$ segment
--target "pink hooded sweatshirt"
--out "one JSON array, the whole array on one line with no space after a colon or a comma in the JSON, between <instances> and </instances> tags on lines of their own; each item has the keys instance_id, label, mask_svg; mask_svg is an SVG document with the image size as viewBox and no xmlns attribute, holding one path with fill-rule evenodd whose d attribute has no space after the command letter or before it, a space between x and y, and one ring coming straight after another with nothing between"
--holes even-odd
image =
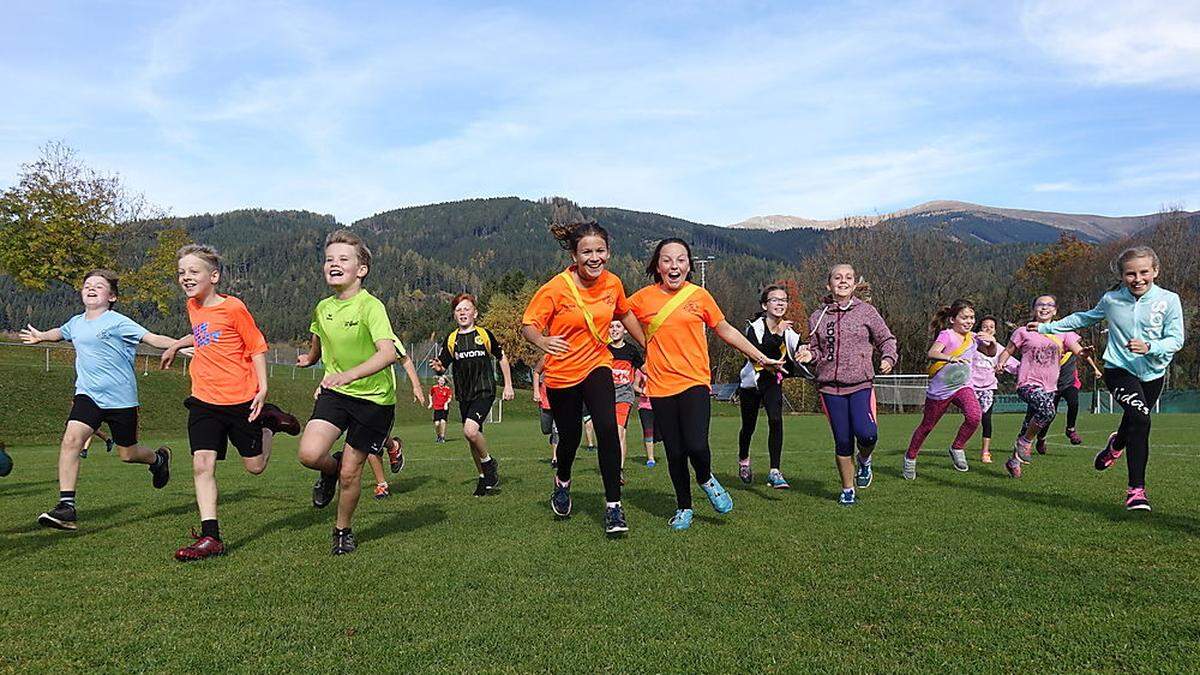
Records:
<instances>
[{"instance_id":1,"label":"pink hooded sweatshirt","mask_svg":"<svg viewBox=\"0 0 1200 675\"><path fill-rule=\"evenodd\" d=\"M874 306L857 298L852 298L848 305L840 306L835 303L829 303L813 313L809 320L809 346L815 358L810 365L815 372L818 391L825 394L846 395L872 387L874 374L873 352L877 348L894 366L898 359L896 339Z\"/></svg>"}]
</instances>

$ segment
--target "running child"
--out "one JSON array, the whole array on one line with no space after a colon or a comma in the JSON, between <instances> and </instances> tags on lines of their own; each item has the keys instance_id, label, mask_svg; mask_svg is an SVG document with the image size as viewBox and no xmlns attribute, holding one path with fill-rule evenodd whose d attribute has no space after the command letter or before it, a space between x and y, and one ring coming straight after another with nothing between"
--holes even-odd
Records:
<instances>
[{"instance_id":1,"label":"running child","mask_svg":"<svg viewBox=\"0 0 1200 675\"><path fill-rule=\"evenodd\" d=\"M645 392L645 387L648 380L643 374L640 386L634 386L638 401L638 413L643 435L643 443L646 455L646 468L653 468L656 464L654 452L656 444L662 441L656 431L652 406L649 398Z\"/></svg>"},{"instance_id":2,"label":"running child","mask_svg":"<svg viewBox=\"0 0 1200 675\"><path fill-rule=\"evenodd\" d=\"M447 384L444 376L440 375L437 379L436 384L430 389L429 404L429 409L433 411L432 416L435 433L435 443L445 443L445 436L448 417L448 410L450 402L453 398L453 392Z\"/></svg>"},{"instance_id":3,"label":"running child","mask_svg":"<svg viewBox=\"0 0 1200 675\"><path fill-rule=\"evenodd\" d=\"M839 499L840 505L853 506L857 500L856 490L868 488L873 482L872 456L878 439L875 392L873 387L875 351L880 352L879 370L884 374L890 374L898 360L896 339L875 306L855 294L861 291L866 294L870 287L857 279L854 268L847 263L832 265L827 276L828 295L823 298L823 306L812 313L808 321L808 346L815 383L833 435L836 461L842 487ZM856 445L859 454L854 458Z\"/></svg>"},{"instance_id":4,"label":"running child","mask_svg":"<svg viewBox=\"0 0 1200 675\"><path fill-rule=\"evenodd\" d=\"M398 343L383 303L361 287L371 268L371 252L359 236L345 229L329 233L325 242L323 272L326 283L335 294L320 301L314 310L309 353L298 356L297 365L304 368L322 360L326 371L317 391L313 411L300 439L298 457L301 464L320 473L311 493L314 507L323 508L331 502L339 485L341 489L332 536L332 555L352 554L358 546L352 530L353 516L360 498L362 468L369 455L380 456L397 442L389 437L394 419L396 399L396 379L392 366L398 358ZM410 360L406 363L415 400L424 405L424 394ZM344 449L330 456L330 450L345 433Z\"/></svg>"},{"instance_id":5,"label":"running child","mask_svg":"<svg viewBox=\"0 0 1200 675\"><path fill-rule=\"evenodd\" d=\"M1127 510L1151 510L1145 489L1145 474L1148 461L1152 411L1162 390L1165 375L1174 354L1181 349L1185 341L1184 320L1179 296L1155 284L1160 272L1159 258L1149 246L1134 246L1123 251L1115 261L1114 270L1122 277L1120 283L1104 295L1093 309L1075 313L1052 323L1039 322L1036 328L1041 334L1051 334L1085 328L1104 320L1108 322L1108 342L1103 356L1105 384L1123 409L1122 420L1117 430L1110 435L1104 448L1095 456L1094 465L1099 472L1108 468L1127 452L1128 482L1125 504Z\"/></svg>"},{"instance_id":6,"label":"running child","mask_svg":"<svg viewBox=\"0 0 1200 675\"><path fill-rule=\"evenodd\" d=\"M608 347L613 357L612 369L615 391L615 405L621 454L621 485L625 484L624 468L627 455L627 444L626 435L629 417L637 400L635 388L643 377L642 372L644 360L640 351L633 345L625 341L626 331L620 321L612 321L609 328L610 343Z\"/></svg>"},{"instance_id":7,"label":"running child","mask_svg":"<svg viewBox=\"0 0 1200 675\"><path fill-rule=\"evenodd\" d=\"M1055 397L1060 365L1064 352L1082 353L1079 336L1073 332L1065 332L1061 337L1041 334L1023 325L1012 333L1008 345L998 358L998 371L1011 355L1020 354L1020 364L1017 374L1017 393L1019 398L1027 404L1027 413L1013 446L1013 456L1004 464L1011 477L1018 478L1022 475L1022 464L1029 464L1032 460L1031 450L1033 441L1041 430L1049 426L1056 415ZM1056 312L1056 300L1054 295L1044 295L1036 297L1031 308L1034 322L1043 323L1053 318Z\"/></svg>"},{"instance_id":8,"label":"running child","mask_svg":"<svg viewBox=\"0 0 1200 675\"><path fill-rule=\"evenodd\" d=\"M122 462L148 465L154 489L162 489L169 480L170 449L164 446L152 451L138 442L138 420L139 406L135 368L136 348L141 342L163 350L175 343L175 339L152 333L112 308L118 300L118 277L114 272L98 269L85 273L80 295L85 310L57 328L42 332L29 324L20 334L24 343L68 341L74 345L76 377L75 395L61 443L58 461L59 502L37 518L40 525L61 530L77 530L76 489L81 460L92 437L106 422Z\"/></svg>"},{"instance_id":9,"label":"running child","mask_svg":"<svg viewBox=\"0 0 1200 675\"><path fill-rule=\"evenodd\" d=\"M621 502L620 467L620 444L617 429L611 353L607 347L610 338L608 328L614 318L622 322L636 343L644 343L641 327L631 312L621 280L606 269L610 254L609 233L595 221L587 218L573 223L552 222L551 233L572 258L570 266L538 289L522 316L522 337L546 353L544 376L547 396L559 434L558 461L550 505L556 517L569 518L572 506L570 491L573 465L582 435L584 404L591 413L598 445L597 456L605 492L605 534L619 534L629 530Z\"/></svg>"},{"instance_id":10,"label":"running child","mask_svg":"<svg viewBox=\"0 0 1200 675\"><path fill-rule=\"evenodd\" d=\"M499 342L491 331L476 324L478 317L477 303L473 295L462 293L453 299L451 306L457 327L445 339L440 355L429 364L437 372L442 373L453 365L454 388L458 392L460 417L463 425L463 434L468 443L478 474L474 496L493 494L499 490L498 461L490 455L483 429L495 400L495 370L493 359L498 361L503 379L503 400L510 402L514 397L509 361Z\"/></svg>"},{"instance_id":11,"label":"running child","mask_svg":"<svg viewBox=\"0 0 1200 675\"><path fill-rule=\"evenodd\" d=\"M659 241L647 264L646 272L654 283L639 290L629 300L630 308L644 328L647 343L646 368L649 380L647 386L657 428L662 437L678 508L668 523L675 531L690 528L693 518L689 462L701 487L717 513L729 513L734 505L731 496L712 473L709 434L711 410L711 375L705 327L712 329L717 336L759 365L773 372L782 371L784 361L766 356L725 320L723 313L707 290L690 283L692 256L689 245L681 239L669 238Z\"/></svg>"},{"instance_id":12,"label":"running child","mask_svg":"<svg viewBox=\"0 0 1200 675\"><path fill-rule=\"evenodd\" d=\"M751 441L756 428L759 408L765 409L768 422L768 451L770 463L767 484L774 489L786 489L790 487L781 472L781 458L783 443L783 373L763 370L761 366L748 360L740 371L739 401L741 416L741 425L739 435L738 474L741 481L746 484L752 483L751 461L749 454ZM746 339L763 353L781 359L790 360L800 342L800 336L793 330L791 321L783 319L788 309L788 294L783 286L772 284L764 288L760 295L761 311L755 319L749 322L745 332Z\"/></svg>"},{"instance_id":13,"label":"running child","mask_svg":"<svg viewBox=\"0 0 1200 675\"><path fill-rule=\"evenodd\" d=\"M998 387L997 368L998 353L987 354L982 350L977 349L971 362L971 373L970 384L980 408L982 444L981 449L981 462L987 464L992 463L990 448L993 433L992 412L995 400L995 392ZM986 340L996 341L995 337L998 321L994 315L985 315L979 322L979 330L976 334L977 340L982 343ZM1007 369L1015 373L1020 362L1010 358L1007 364Z\"/></svg>"},{"instance_id":14,"label":"running child","mask_svg":"<svg viewBox=\"0 0 1200 675\"><path fill-rule=\"evenodd\" d=\"M952 405L962 411L964 419L948 451L953 466L957 471L964 472L969 470L965 452L966 445L979 425L982 417L979 402L971 386L972 364L976 351L994 354L997 347L993 336L983 333L971 333L975 323L975 308L968 299L957 299L951 305L941 308L935 315L929 326L936 337L927 354L931 362L928 368L929 379L923 411L923 418L913 433L903 461L903 478L910 480L916 479L916 461L923 442ZM1002 364L1008 356L1004 355L999 360Z\"/></svg>"},{"instance_id":15,"label":"running child","mask_svg":"<svg viewBox=\"0 0 1200 675\"><path fill-rule=\"evenodd\" d=\"M546 356L542 354L532 371L532 376L533 401L539 405L539 418L541 431L543 435L547 436L551 454L550 464L552 469L557 467L557 448L559 441L557 429L546 392L545 378L543 377Z\"/></svg>"},{"instance_id":16,"label":"running child","mask_svg":"<svg viewBox=\"0 0 1200 675\"><path fill-rule=\"evenodd\" d=\"M1078 366L1081 361L1088 363L1093 369L1098 379L1104 377L1090 357L1094 350L1091 346L1082 346L1079 356L1069 350L1065 350L1060 362L1059 372L1054 401L1056 411L1060 401L1065 401L1067 405L1066 425L1064 433L1071 445L1080 445L1083 441L1076 428L1079 410L1079 393L1082 387ZM1047 454L1046 438L1049 431L1049 426L1045 426L1038 433L1035 448L1038 454Z\"/></svg>"},{"instance_id":17,"label":"running child","mask_svg":"<svg viewBox=\"0 0 1200 675\"><path fill-rule=\"evenodd\" d=\"M188 410L188 431L198 509L202 523L199 536L192 530L193 542L174 552L178 561L193 561L224 553L217 512L218 487L215 475L216 462L225 458L228 444L233 443L247 472L257 476L267 469L275 433L299 434L300 426L295 417L266 402L268 387L266 357L267 343L245 304L236 297L217 293L223 270L222 258L212 246L191 244L179 249L178 281L187 299L187 309L192 332L163 351L162 368L169 368L179 349L194 348L190 364L191 394L183 403Z\"/></svg>"}]
</instances>

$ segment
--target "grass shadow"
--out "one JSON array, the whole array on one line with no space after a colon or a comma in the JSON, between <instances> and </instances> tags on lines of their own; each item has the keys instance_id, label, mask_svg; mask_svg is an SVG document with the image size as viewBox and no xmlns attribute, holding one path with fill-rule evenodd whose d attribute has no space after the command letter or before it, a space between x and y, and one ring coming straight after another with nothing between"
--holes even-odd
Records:
<instances>
[{"instance_id":1,"label":"grass shadow","mask_svg":"<svg viewBox=\"0 0 1200 675\"><path fill-rule=\"evenodd\" d=\"M249 534L236 540L236 547L242 547L269 535L283 530L292 531L300 530L316 524L320 521L330 519L330 515L319 509L307 507L288 515L263 524Z\"/></svg>"},{"instance_id":2,"label":"grass shadow","mask_svg":"<svg viewBox=\"0 0 1200 675\"><path fill-rule=\"evenodd\" d=\"M439 506L429 503L425 503L408 510L398 512L382 522L368 526L357 533L360 540L382 539L389 536L409 532L446 521L448 517L445 511Z\"/></svg>"}]
</instances>

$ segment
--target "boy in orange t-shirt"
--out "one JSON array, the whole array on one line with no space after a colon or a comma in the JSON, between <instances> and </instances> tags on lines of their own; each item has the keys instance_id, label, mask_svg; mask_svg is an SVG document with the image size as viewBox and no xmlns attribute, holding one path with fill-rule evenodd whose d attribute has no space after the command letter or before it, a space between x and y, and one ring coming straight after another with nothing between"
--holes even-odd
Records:
<instances>
[{"instance_id":1,"label":"boy in orange t-shirt","mask_svg":"<svg viewBox=\"0 0 1200 675\"><path fill-rule=\"evenodd\" d=\"M218 489L215 474L216 462L225 458L228 444L233 443L248 473L257 475L265 471L270 458L273 435L281 431L293 435L300 433L300 424L295 417L266 402L267 390L266 341L245 305L235 297L217 293L222 267L221 258L213 247L193 244L179 250L178 278L185 295L192 332L167 349L162 356L163 367L168 368L179 348L193 347L194 353L189 369L192 382L191 396L183 402L189 412L188 429L192 455L197 502L201 519L201 532L192 543L177 550L175 556L180 561L197 560L224 553L217 518Z\"/></svg>"}]
</instances>

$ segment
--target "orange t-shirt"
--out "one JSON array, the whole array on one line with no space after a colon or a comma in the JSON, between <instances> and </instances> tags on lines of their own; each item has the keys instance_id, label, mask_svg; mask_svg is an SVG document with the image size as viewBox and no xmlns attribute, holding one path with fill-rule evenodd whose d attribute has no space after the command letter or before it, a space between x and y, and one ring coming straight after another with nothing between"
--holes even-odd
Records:
<instances>
[{"instance_id":1,"label":"orange t-shirt","mask_svg":"<svg viewBox=\"0 0 1200 675\"><path fill-rule=\"evenodd\" d=\"M265 339L244 303L235 297L223 295L224 301L212 307L203 307L194 299L189 299L187 305L195 346L195 353L189 369L192 381L192 396L204 402L217 405L232 405L245 403L253 399L258 389L258 382L251 359L253 355L264 353L268 350Z\"/></svg>"},{"instance_id":2,"label":"orange t-shirt","mask_svg":"<svg viewBox=\"0 0 1200 675\"><path fill-rule=\"evenodd\" d=\"M597 367L606 366L611 367L612 357L606 343L597 339L563 278L557 275L537 290L524 313L521 323L532 326L546 334L562 336L569 344L569 350L561 355L547 354L543 376L547 387L558 389L570 387L582 381ZM614 315L623 315L630 309L620 278L606 270L590 288L577 286L581 298L592 316L596 326L606 336Z\"/></svg>"},{"instance_id":3,"label":"orange t-shirt","mask_svg":"<svg viewBox=\"0 0 1200 675\"><path fill-rule=\"evenodd\" d=\"M713 328L726 318L706 289L699 288L664 321L648 343L645 363L648 379L646 390L648 397L663 397L675 395L697 385L711 386L710 360L703 325ZM629 298L630 307L645 329L672 296L654 284L641 289Z\"/></svg>"}]
</instances>

